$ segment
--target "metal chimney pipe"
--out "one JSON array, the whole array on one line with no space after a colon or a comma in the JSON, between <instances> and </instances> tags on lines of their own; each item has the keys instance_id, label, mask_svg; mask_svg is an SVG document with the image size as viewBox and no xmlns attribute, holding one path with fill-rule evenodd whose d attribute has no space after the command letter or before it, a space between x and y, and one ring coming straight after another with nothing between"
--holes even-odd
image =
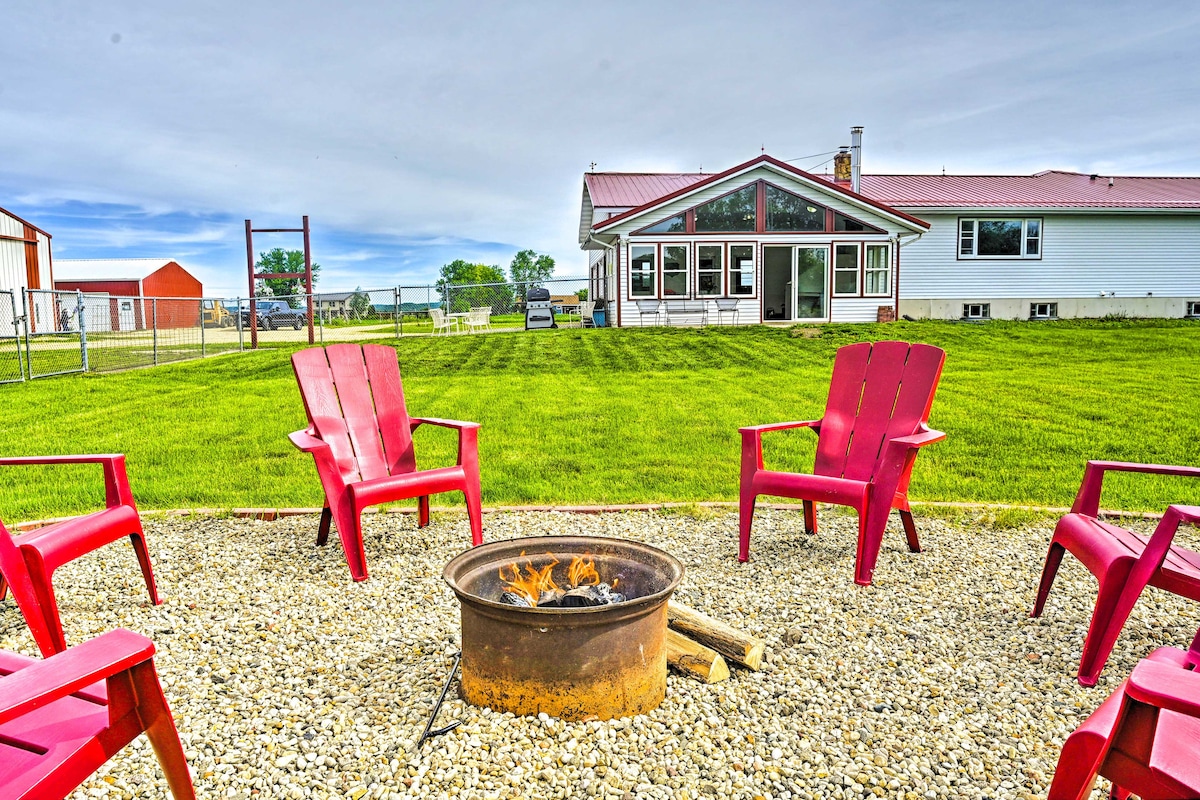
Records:
<instances>
[{"instance_id":1,"label":"metal chimney pipe","mask_svg":"<svg viewBox=\"0 0 1200 800\"><path fill-rule=\"evenodd\" d=\"M862 126L855 126L851 128L851 190L856 193L860 193L861 166Z\"/></svg>"}]
</instances>

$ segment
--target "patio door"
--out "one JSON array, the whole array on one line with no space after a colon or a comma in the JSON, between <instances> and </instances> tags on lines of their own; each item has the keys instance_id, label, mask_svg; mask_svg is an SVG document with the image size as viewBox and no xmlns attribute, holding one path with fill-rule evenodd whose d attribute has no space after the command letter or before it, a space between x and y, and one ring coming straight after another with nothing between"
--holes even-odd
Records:
<instances>
[{"instance_id":1,"label":"patio door","mask_svg":"<svg viewBox=\"0 0 1200 800\"><path fill-rule=\"evenodd\" d=\"M763 321L827 321L829 317L828 292L829 245L765 245L763 260Z\"/></svg>"}]
</instances>

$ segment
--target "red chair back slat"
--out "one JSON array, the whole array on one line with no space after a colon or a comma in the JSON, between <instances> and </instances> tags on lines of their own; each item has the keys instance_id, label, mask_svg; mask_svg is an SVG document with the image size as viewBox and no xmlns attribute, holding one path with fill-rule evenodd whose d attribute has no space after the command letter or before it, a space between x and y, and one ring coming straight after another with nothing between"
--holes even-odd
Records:
<instances>
[{"instance_id":1,"label":"red chair back slat","mask_svg":"<svg viewBox=\"0 0 1200 800\"><path fill-rule=\"evenodd\" d=\"M362 354L375 403L375 411L382 440L388 473L392 475L408 473L417 470L410 420L406 407L399 368L395 351L388 347L379 345L363 345Z\"/></svg>"},{"instance_id":2,"label":"red chair back slat","mask_svg":"<svg viewBox=\"0 0 1200 800\"><path fill-rule=\"evenodd\" d=\"M364 481L384 477L388 474L376 413L361 346L354 344L331 345L325 349L345 425L356 460L359 474Z\"/></svg>"},{"instance_id":3,"label":"red chair back slat","mask_svg":"<svg viewBox=\"0 0 1200 800\"><path fill-rule=\"evenodd\" d=\"M294 353L291 359L308 419L317 436L329 446L339 472L346 480L358 480L359 472L356 457L342 413L330 366L323 350L316 348Z\"/></svg>"},{"instance_id":4,"label":"red chair back slat","mask_svg":"<svg viewBox=\"0 0 1200 800\"><path fill-rule=\"evenodd\" d=\"M860 343L840 348L836 355L825 412L822 420L817 448L814 474L841 478L845 470L847 455L853 435L871 351L871 343Z\"/></svg>"}]
</instances>

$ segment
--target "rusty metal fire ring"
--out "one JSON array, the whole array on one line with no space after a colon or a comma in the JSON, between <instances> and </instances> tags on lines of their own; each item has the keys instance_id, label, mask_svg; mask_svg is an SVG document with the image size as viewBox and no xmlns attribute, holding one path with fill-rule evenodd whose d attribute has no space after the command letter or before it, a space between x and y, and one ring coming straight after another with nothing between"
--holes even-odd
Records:
<instances>
[{"instance_id":1,"label":"rusty metal fire ring","mask_svg":"<svg viewBox=\"0 0 1200 800\"><path fill-rule=\"evenodd\" d=\"M462 624L461 696L469 703L521 715L544 713L570 720L619 718L648 712L659 705L666 695L666 605L683 576L683 564L666 552L640 543L604 537L561 536L524 538L484 544L459 554L444 568L443 577L460 600ZM629 598L622 603L584 608L527 608L498 602L503 589L499 568L527 559L546 561L546 553L563 563L583 554L594 559L605 581L619 577L621 590Z\"/></svg>"}]
</instances>

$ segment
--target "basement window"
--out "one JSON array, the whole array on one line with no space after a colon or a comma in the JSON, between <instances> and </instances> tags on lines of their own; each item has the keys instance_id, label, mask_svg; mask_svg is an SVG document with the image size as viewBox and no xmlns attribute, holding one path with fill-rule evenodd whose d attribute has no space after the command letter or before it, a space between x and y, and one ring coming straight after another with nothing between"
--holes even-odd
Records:
<instances>
[{"instance_id":1,"label":"basement window","mask_svg":"<svg viewBox=\"0 0 1200 800\"><path fill-rule=\"evenodd\" d=\"M1057 303L1049 302L1043 303L1031 303L1030 309L1030 320L1036 320L1056 319L1058 317L1057 310Z\"/></svg>"},{"instance_id":2,"label":"basement window","mask_svg":"<svg viewBox=\"0 0 1200 800\"><path fill-rule=\"evenodd\" d=\"M1186 302L1186 316L1194 318L1200 317L1200 301L1191 300Z\"/></svg>"},{"instance_id":3,"label":"basement window","mask_svg":"<svg viewBox=\"0 0 1200 800\"><path fill-rule=\"evenodd\" d=\"M990 303L971 303L963 305L963 318L967 320L990 320Z\"/></svg>"}]
</instances>

